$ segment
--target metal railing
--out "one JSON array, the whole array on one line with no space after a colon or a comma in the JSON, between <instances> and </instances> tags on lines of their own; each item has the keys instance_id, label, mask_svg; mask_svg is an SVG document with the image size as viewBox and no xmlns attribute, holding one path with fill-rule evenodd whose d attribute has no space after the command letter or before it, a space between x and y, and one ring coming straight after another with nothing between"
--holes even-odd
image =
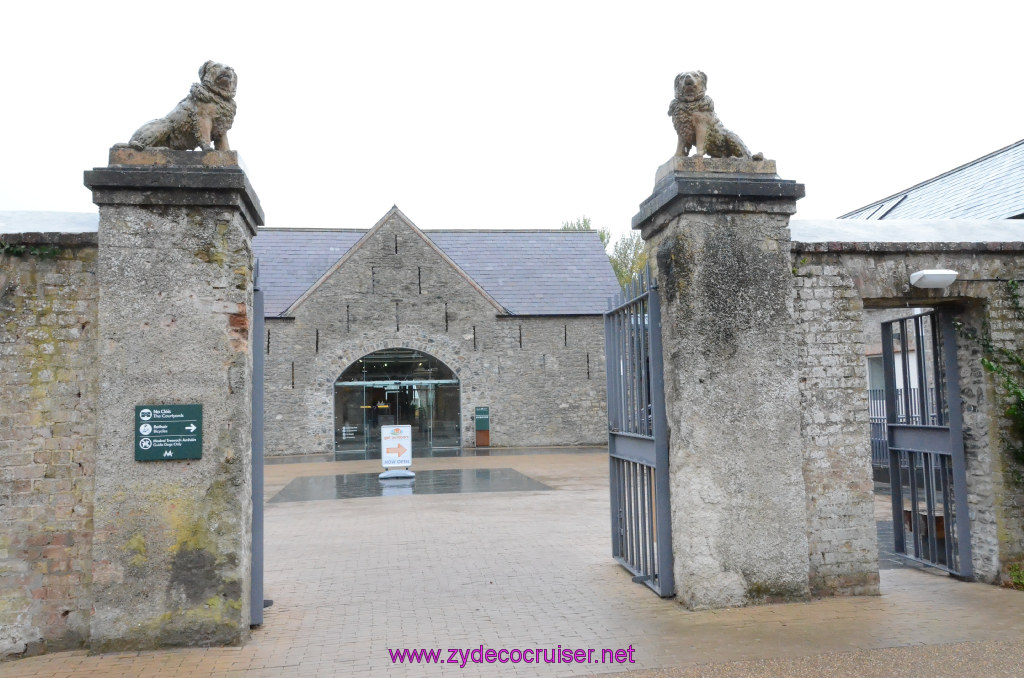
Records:
<instances>
[{"instance_id":1,"label":"metal railing","mask_svg":"<svg viewBox=\"0 0 1024 678\"><path fill-rule=\"evenodd\" d=\"M879 467L889 467L889 454L886 429L887 418L884 389L869 389L869 411L872 464ZM922 425L920 410L919 390L913 387L906 398L902 389L896 389L896 412L895 423L903 424ZM930 388L927 394L928 409L929 413L926 425L936 425L937 420L934 390ZM905 404L909 400L911 410L909 418L905 411Z\"/></svg>"},{"instance_id":2,"label":"metal railing","mask_svg":"<svg viewBox=\"0 0 1024 678\"><path fill-rule=\"evenodd\" d=\"M660 306L656 286L648 268L612 301L605 317L612 549L613 557L632 574L634 581L643 582L662 597L674 596L668 480L668 455L662 358Z\"/></svg>"},{"instance_id":3,"label":"metal railing","mask_svg":"<svg viewBox=\"0 0 1024 678\"><path fill-rule=\"evenodd\" d=\"M955 327L949 312L933 311L882 323L883 366L886 385L886 430L892 503L895 553L969 579L973 572L957 353ZM909 376L908 388L896 389L896 373Z\"/></svg>"}]
</instances>

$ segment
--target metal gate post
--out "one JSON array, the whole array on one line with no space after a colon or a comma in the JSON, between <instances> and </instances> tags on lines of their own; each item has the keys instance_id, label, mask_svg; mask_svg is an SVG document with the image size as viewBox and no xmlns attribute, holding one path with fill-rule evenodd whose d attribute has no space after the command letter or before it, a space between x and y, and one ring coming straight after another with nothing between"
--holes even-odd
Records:
<instances>
[{"instance_id":1,"label":"metal gate post","mask_svg":"<svg viewBox=\"0 0 1024 678\"><path fill-rule=\"evenodd\" d=\"M615 423L611 420L611 416L616 410L614 403L616 398L615 393L615 387L616 381L613 377L613 369L616 369L617 362L613 356L614 351L613 330L613 315L604 315L604 334L606 342L605 354L606 362L606 387L607 409L609 416L608 429L615 428ZM617 531L618 499L616 490L617 486L616 471L614 457L614 437L609 435L609 475L610 497L610 511L613 557L619 556L616 535ZM609 299L609 307L617 306L617 297Z\"/></svg>"},{"instance_id":2,"label":"metal gate post","mask_svg":"<svg viewBox=\"0 0 1024 678\"><path fill-rule=\"evenodd\" d=\"M649 268L647 274L649 279L648 316L650 344L651 400L656 461L655 484L656 500L661 510L657 510L658 566L662 592L675 592L674 579L673 554L669 546L671 531L671 510L669 475L669 456L666 406L664 392L664 374L662 348L661 317L659 290L656 281L651 280Z\"/></svg>"},{"instance_id":3,"label":"metal gate post","mask_svg":"<svg viewBox=\"0 0 1024 678\"><path fill-rule=\"evenodd\" d=\"M963 421L962 417L957 352L956 335L951 315L943 312L939 314L946 381L946 402L948 406L948 424L950 432L954 483L954 501L956 512L957 541L960 577L973 578L973 569L970 525L966 481L966 468L963 441Z\"/></svg>"},{"instance_id":4,"label":"metal gate post","mask_svg":"<svg viewBox=\"0 0 1024 678\"><path fill-rule=\"evenodd\" d=\"M259 275L259 263L257 259L254 268L254 294L251 344L253 353L252 398L252 547L250 613L250 625L254 626L263 624L264 594L263 588L264 562L264 374L264 294L260 288Z\"/></svg>"},{"instance_id":5,"label":"metal gate post","mask_svg":"<svg viewBox=\"0 0 1024 678\"><path fill-rule=\"evenodd\" d=\"M903 503L900 452L892 448L888 426L886 432L887 445L889 453L889 471L895 548L898 553L906 553L904 525L902 519L902 509ZM897 423L897 411L895 387L889 387L896 383L895 379L894 358L892 342L892 324L883 322L882 329L883 368L884 371L886 420L887 425Z\"/></svg>"}]
</instances>

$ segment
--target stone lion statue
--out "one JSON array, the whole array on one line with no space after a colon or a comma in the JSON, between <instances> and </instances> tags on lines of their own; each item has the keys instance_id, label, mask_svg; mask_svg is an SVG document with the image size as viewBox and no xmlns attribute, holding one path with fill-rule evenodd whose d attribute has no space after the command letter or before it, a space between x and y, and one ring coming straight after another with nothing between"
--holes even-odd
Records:
<instances>
[{"instance_id":1,"label":"stone lion statue","mask_svg":"<svg viewBox=\"0 0 1024 678\"><path fill-rule=\"evenodd\" d=\"M128 145L138 150L146 148L163 147L175 150L194 150L197 146L204 150L230 150L226 132L231 128L236 110L234 99L237 83L237 76L231 67L212 61L206 61L199 70L200 82L193 84L188 95L166 116L146 123L133 134Z\"/></svg>"},{"instance_id":2,"label":"stone lion statue","mask_svg":"<svg viewBox=\"0 0 1024 678\"><path fill-rule=\"evenodd\" d=\"M692 147L696 148L695 157L700 157L706 154L713 158L737 157L746 159L763 160L763 154L752 155L738 135L725 128L715 113L713 100L706 94L707 76L701 71L691 71L679 74L675 79L675 99L671 102L668 113L671 117L678 136L677 156L687 157Z\"/></svg>"}]
</instances>

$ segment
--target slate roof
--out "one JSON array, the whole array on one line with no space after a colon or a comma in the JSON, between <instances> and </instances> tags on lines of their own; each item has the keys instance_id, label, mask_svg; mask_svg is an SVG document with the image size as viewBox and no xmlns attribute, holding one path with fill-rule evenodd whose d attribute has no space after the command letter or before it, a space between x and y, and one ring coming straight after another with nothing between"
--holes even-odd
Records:
<instances>
[{"instance_id":1,"label":"slate roof","mask_svg":"<svg viewBox=\"0 0 1024 678\"><path fill-rule=\"evenodd\" d=\"M267 317L280 315L293 302L312 285L365 234L366 230L343 229L335 230L311 229L269 229L261 228L253 242L254 252L259 261L260 286L264 293L264 313Z\"/></svg>"},{"instance_id":2,"label":"slate roof","mask_svg":"<svg viewBox=\"0 0 1024 678\"><path fill-rule=\"evenodd\" d=\"M552 315L601 314L607 308L609 298L619 291L618 283L596 232L508 230L438 230L422 232L488 294L512 315ZM256 255L260 261L260 278L265 297L265 316L279 316L311 286L368 231L362 230L260 229L253 242Z\"/></svg>"},{"instance_id":3,"label":"slate roof","mask_svg":"<svg viewBox=\"0 0 1024 678\"><path fill-rule=\"evenodd\" d=\"M1024 217L1024 139L1015 143L890 196L843 215L841 219L879 220L898 219L1004 219Z\"/></svg>"},{"instance_id":4,"label":"slate roof","mask_svg":"<svg viewBox=\"0 0 1024 678\"><path fill-rule=\"evenodd\" d=\"M515 315L551 315L602 314L608 307L609 299L621 290L597 233L593 231L455 230L423 231L433 242L500 304Z\"/></svg>"}]
</instances>

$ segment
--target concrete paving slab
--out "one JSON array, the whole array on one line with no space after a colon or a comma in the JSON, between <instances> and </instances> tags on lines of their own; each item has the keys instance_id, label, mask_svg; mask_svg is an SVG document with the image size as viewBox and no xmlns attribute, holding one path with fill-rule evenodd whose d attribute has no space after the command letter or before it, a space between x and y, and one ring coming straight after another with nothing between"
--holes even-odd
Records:
<instances>
[{"instance_id":1,"label":"concrete paving slab","mask_svg":"<svg viewBox=\"0 0 1024 678\"><path fill-rule=\"evenodd\" d=\"M0 676L397 676L586 675L632 671L641 676L694 675L1007 675L1005 657L1019 663L1024 644L1024 594L913 569L883 570L881 596L822 600L806 603L691 613L636 583L610 557L606 455L588 453L416 459L413 470L510 468L553 489L541 491L469 492L268 503L266 507L266 596L275 601L245 647L176 650L91 656L83 652L59 653L0 664ZM378 462L285 463L266 467L267 501L295 478L379 472ZM439 650L440 664L392 660L392 650ZM524 663L540 649L540 658L566 659L563 650L582 650L598 663ZM517 663L487 662L486 650L533 650ZM614 652L630 650L633 662L616 663ZM987 663L961 662L961 653Z\"/></svg>"}]
</instances>

